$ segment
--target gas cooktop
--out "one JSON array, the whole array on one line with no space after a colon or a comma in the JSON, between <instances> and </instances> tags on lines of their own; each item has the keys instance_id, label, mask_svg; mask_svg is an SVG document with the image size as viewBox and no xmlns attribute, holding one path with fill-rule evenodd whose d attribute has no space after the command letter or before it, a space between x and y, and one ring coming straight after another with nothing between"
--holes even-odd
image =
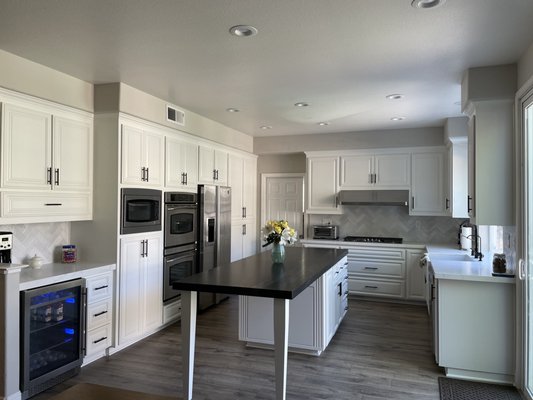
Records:
<instances>
[{"instance_id":1,"label":"gas cooktop","mask_svg":"<svg viewBox=\"0 0 533 400\"><path fill-rule=\"evenodd\" d=\"M345 236L344 241L351 242L355 242L378 243L387 243L400 244L404 241L403 240L402 238L380 237L360 236Z\"/></svg>"}]
</instances>

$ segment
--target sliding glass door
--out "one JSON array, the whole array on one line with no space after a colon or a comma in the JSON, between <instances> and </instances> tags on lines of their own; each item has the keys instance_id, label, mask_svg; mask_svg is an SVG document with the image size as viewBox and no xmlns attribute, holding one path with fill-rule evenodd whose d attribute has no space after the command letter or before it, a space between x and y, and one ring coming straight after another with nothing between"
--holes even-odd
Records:
<instances>
[{"instance_id":1,"label":"sliding glass door","mask_svg":"<svg viewBox=\"0 0 533 400\"><path fill-rule=\"evenodd\" d=\"M521 246L521 254L523 258L520 262L519 270L520 278L523 283L523 310L524 320L523 341L525 353L524 365L525 393L529 400L533 400L533 93L530 94L521 104L522 147L522 160L523 168L522 183L520 192L522 205L520 220L522 225L520 228L522 241Z\"/></svg>"}]
</instances>

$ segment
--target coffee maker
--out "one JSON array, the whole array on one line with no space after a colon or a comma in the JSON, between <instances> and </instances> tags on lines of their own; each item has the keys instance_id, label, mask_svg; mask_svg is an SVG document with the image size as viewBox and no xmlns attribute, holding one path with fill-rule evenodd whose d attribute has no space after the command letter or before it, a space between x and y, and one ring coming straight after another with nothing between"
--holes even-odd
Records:
<instances>
[{"instance_id":1,"label":"coffee maker","mask_svg":"<svg viewBox=\"0 0 533 400\"><path fill-rule=\"evenodd\" d=\"M0 232L0 263L11 263L11 252L13 239L12 238L12 232L7 232L3 231L5 232Z\"/></svg>"}]
</instances>

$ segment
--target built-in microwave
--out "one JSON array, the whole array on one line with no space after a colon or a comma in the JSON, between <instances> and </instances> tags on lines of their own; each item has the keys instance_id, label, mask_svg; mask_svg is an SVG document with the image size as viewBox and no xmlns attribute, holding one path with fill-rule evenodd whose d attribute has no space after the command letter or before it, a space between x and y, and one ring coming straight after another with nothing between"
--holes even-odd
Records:
<instances>
[{"instance_id":1,"label":"built-in microwave","mask_svg":"<svg viewBox=\"0 0 533 400\"><path fill-rule=\"evenodd\" d=\"M158 190L135 188L125 188L121 190L121 234L128 234L162 230L161 218L162 191Z\"/></svg>"}]
</instances>

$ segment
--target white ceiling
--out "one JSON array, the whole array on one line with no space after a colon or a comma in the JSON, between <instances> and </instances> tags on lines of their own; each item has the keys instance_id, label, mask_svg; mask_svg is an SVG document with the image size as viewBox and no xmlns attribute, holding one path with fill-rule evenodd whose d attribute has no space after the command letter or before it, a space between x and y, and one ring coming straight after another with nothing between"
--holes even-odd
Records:
<instances>
[{"instance_id":1,"label":"white ceiling","mask_svg":"<svg viewBox=\"0 0 533 400\"><path fill-rule=\"evenodd\" d=\"M435 9L419 10L410 6L410 0L0 0L0 48L92 83L122 82L253 136L336 132L442 126L445 118L460 116L460 83L463 72L470 67L515 63L533 41L533 0L450 0ZM227 30L236 24L251 24L259 30L258 36L247 38L232 37ZM404 98L395 102L384 97L393 93L405 94ZM300 101L309 103L309 107L297 108L293 104ZM404 121L390 121L394 116L405 116ZM238 113L226 112L229 107L240 109ZM271 130L260 130L261 125L273 126ZM328 126L316 125L322 121L330 122Z\"/></svg>"}]
</instances>

